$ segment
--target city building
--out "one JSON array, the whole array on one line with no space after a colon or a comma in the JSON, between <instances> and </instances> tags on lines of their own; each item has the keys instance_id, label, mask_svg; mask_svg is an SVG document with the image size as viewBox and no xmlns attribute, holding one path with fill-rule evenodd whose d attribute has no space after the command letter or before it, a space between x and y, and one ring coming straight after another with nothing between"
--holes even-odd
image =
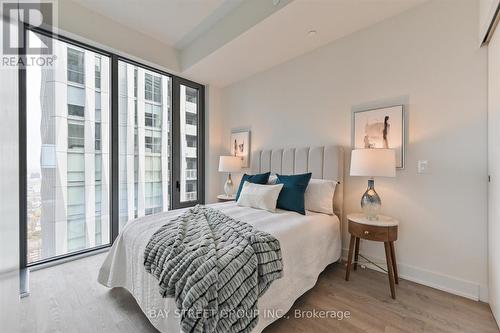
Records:
<instances>
[{"instance_id":1,"label":"city building","mask_svg":"<svg viewBox=\"0 0 500 333\"><path fill-rule=\"evenodd\" d=\"M40 240L34 235L28 235L28 249L33 254L28 260L35 261L109 243L109 215L110 168L109 157L110 147L108 130L110 117L109 98L109 59L98 54L57 40L54 44L54 53L57 57L57 65L51 68L41 68L40 79L40 131L28 135L40 135L41 140L40 159L41 182L40 189L41 209L40 214L32 215L32 219L40 218L40 222L31 219L29 224L38 225ZM28 183L37 179L29 178ZM28 110L28 115L36 110Z\"/></svg>"}]
</instances>

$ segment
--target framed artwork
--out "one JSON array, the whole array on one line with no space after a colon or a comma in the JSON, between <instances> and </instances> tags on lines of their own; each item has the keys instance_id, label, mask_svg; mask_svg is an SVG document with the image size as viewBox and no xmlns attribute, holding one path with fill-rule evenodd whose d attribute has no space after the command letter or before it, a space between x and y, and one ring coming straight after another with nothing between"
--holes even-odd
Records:
<instances>
[{"instance_id":1,"label":"framed artwork","mask_svg":"<svg viewBox=\"0 0 500 333\"><path fill-rule=\"evenodd\" d=\"M241 131L232 131L231 136L231 141L230 145L231 155L240 157L242 161L242 168L248 168L250 165L250 130L243 130Z\"/></svg>"},{"instance_id":2,"label":"framed artwork","mask_svg":"<svg viewBox=\"0 0 500 333\"><path fill-rule=\"evenodd\" d=\"M388 148L396 150L396 164L397 168L404 168L405 158L405 114L403 105L398 105L394 106L358 111L353 112L353 148L357 149L364 148Z\"/></svg>"}]
</instances>

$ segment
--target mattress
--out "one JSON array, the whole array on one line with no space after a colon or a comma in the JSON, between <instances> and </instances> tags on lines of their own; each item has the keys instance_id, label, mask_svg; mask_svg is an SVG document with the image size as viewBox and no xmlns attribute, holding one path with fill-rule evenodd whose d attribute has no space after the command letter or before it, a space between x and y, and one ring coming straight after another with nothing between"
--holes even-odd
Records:
<instances>
[{"instance_id":1,"label":"mattress","mask_svg":"<svg viewBox=\"0 0 500 333\"><path fill-rule=\"evenodd\" d=\"M273 282L270 287L258 301L259 321L253 332L260 332L267 326L284 315L291 307L296 299L314 286L319 275L326 266L338 260L341 254L340 222L336 216L306 211L306 215L280 210L275 213L247 207L240 207L234 201L209 205L232 217L253 225L257 229L270 233L280 241L284 268L284 273L282 278ZM174 300L170 298L161 298L158 287L158 280L144 270L143 259L145 247L154 232L167 222L186 210L182 209L144 217L128 222L117 238L107 256L99 272L98 281L109 288L123 287L131 293L152 324L161 332L180 332L180 320Z\"/></svg>"}]
</instances>

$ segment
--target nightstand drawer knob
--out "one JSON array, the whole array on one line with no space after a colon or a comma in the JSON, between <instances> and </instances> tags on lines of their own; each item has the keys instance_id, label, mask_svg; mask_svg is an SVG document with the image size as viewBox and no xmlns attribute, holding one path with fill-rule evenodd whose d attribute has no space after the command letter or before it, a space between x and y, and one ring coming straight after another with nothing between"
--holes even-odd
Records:
<instances>
[{"instance_id":1,"label":"nightstand drawer knob","mask_svg":"<svg viewBox=\"0 0 500 333\"><path fill-rule=\"evenodd\" d=\"M369 233L368 229L367 231L366 229L364 232L365 235L368 235Z\"/></svg>"}]
</instances>

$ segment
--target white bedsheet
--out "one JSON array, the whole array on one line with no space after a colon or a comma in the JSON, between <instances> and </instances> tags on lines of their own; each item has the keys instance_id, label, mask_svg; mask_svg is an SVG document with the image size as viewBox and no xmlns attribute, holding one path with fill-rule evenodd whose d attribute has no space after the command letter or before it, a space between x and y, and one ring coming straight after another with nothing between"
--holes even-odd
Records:
<instances>
[{"instance_id":1,"label":"white bedsheet","mask_svg":"<svg viewBox=\"0 0 500 333\"><path fill-rule=\"evenodd\" d=\"M318 276L326 266L338 260L341 252L340 227L338 217L308 211L305 216L292 212L280 210L274 213L247 207L238 207L234 201L209 205L236 219L246 222L263 231L270 233L280 241L284 267L284 275L281 279L274 281L270 287L258 301L259 322L253 332L260 332L268 325L285 314L291 307L296 299L315 285ZM117 238L99 272L98 281L108 287L124 287L133 295L142 310L154 326L162 332L174 333L180 331L180 318L175 314L176 306L173 298L162 298L158 291L158 281L145 271L143 264L144 249L152 234L166 222L185 211L175 210L130 221Z\"/></svg>"}]
</instances>

